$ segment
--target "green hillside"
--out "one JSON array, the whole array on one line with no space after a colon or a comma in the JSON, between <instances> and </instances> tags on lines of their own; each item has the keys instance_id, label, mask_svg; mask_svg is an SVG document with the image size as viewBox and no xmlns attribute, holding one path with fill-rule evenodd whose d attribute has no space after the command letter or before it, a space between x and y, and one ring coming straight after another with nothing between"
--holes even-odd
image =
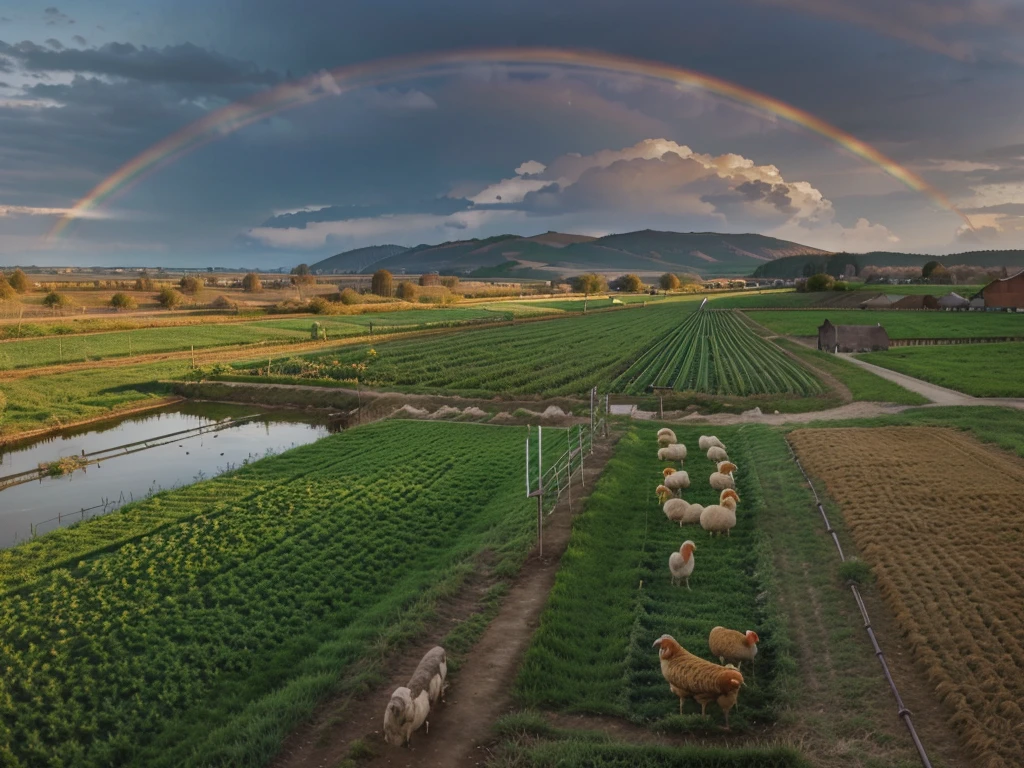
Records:
<instances>
[{"instance_id":1,"label":"green hillside","mask_svg":"<svg viewBox=\"0 0 1024 768\"><path fill-rule=\"evenodd\" d=\"M369 246L340 253L317 262L310 266L311 271L317 274L359 273L377 262L408 250L405 246L388 244L390 245Z\"/></svg>"},{"instance_id":2,"label":"green hillside","mask_svg":"<svg viewBox=\"0 0 1024 768\"><path fill-rule=\"evenodd\" d=\"M853 264L859 271L867 267L921 267L929 261L936 260L948 267L959 266L990 268L1024 268L1024 250L989 250L965 252L941 256L925 254L877 251L860 254L839 253L817 256L799 255L789 256L759 265L752 275L756 277L791 279L819 272L827 272L831 274L841 274L846 264Z\"/></svg>"}]
</instances>

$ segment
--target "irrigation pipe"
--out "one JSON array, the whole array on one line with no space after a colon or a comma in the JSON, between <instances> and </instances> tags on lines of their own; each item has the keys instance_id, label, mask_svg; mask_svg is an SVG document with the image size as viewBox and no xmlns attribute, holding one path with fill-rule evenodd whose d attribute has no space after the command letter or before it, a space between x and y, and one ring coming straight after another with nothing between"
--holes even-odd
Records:
<instances>
[{"instance_id":1,"label":"irrigation pipe","mask_svg":"<svg viewBox=\"0 0 1024 768\"><path fill-rule=\"evenodd\" d=\"M902 719L908 730L923 766L927 768L933 767L913 724L911 714L902 699L872 626L867 609L856 583L851 581L849 585L863 619L865 629L873 647L875 655L881 665L887 681L898 707L898 716ZM798 458L787 438L786 442L793 459L806 481L814 497L816 506L824 522L826 531L832 537L842 562L846 560L836 532L829 520L827 514L810 478Z\"/></svg>"}]
</instances>

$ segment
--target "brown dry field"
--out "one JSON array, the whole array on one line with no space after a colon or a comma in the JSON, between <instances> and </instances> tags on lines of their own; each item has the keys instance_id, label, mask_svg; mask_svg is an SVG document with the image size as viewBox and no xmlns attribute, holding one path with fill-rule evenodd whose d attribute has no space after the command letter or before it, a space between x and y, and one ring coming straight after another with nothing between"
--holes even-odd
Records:
<instances>
[{"instance_id":1,"label":"brown dry field","mask_svg":"<svg viewBox=\"0 0 1024 768\"><path fill-rule=\"evenodd\" d=\"M881 591L892 610L918 665L950 713L950 723L983 768L1006 768L1024 765L1024 518L1019 504L1024 496L1024 461L984 445L961 433L941 428L896 427L798 430L790 434L791 441L808 472L823 480L830 496L838 503L862 558L871 565Z\"/></svg>"}]
</instances>

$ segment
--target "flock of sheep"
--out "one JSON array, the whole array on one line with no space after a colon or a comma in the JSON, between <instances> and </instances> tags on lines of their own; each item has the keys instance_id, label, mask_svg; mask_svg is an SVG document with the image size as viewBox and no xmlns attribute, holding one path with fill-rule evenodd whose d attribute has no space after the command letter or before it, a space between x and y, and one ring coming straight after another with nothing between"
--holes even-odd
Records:
<instances>
[{"instance_id":1,"label":"flock of sheep","mask_svg":"<svg viewBox=\"0 0 1024 768\"><path fill-rule=\"evenodd\" d=\"M707 703L716 702L723 712L727 729L731 707L735 706L743 679L739 669L743 661L753 661L757 653L758 635L753 631L740 632L716 626L708 635L711 654L718 657L724 666L704 660L687 651L670 635L662 635L653 645L658 648L662 672L672 691L679 698L681 715L685 699L692 698L701 706L701 714L705 716ZM704 506L689 503L678 495L691 486L688 472L671 468L664 469L662 482L655 490L667 519L680 525L698 524L712 536L726 534L736 525L736 509L740 499L735 489L734 473L738 468L730 461L724 445L715 436L700 436L699 447L716 466L716 471L708 477L711 488L720 492L719 504ZM689 590L689 579L695 568L695 543L688 539L669 558L669 569L673 584L685 583ZM683 463L687 455L686 446L679 442L672 429L662 428L658 433L658 460Z\"/></svg>"}]
</instances>

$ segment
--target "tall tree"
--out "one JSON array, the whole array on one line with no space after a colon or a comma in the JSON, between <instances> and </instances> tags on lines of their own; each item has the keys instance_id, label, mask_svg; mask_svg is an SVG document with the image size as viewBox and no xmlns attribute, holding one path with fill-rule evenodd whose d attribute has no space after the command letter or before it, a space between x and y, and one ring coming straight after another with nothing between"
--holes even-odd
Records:
<instances>
[{"instance_id":1,"label":"tall tree","mask_svg":"<svg viewBox=\"0 0 1024 768\"><path fill-rule=\"evenodd\" d=\"M7 280L11 287L18 293L25 293L29 288L29 283L26 274L18 267Z\"/></svg>"},{"instance_id":2,"label":"tall tree","mask_svg":"<svg viewBox=\"0 0 1024 768\"><path fill-rule=\"evenodd\" d=\"M585 273L576 277L573 284L574 290L579 293L584 293L586 297L593 293L600 293L607 290L607 284L606 279L602 275L595 273Z\"/></svg>"},{"instance_id":3,"label":"tall tree","mask_svg":"<svg viewBox=\"0 0 1024 768\"><path fill-rule=\"evenodd\" d=\"M679 289L680 285L680 280L674 273L666 273L659 277L659 285L663 291L670 291Z\"/></svg>"}]
</instances>

